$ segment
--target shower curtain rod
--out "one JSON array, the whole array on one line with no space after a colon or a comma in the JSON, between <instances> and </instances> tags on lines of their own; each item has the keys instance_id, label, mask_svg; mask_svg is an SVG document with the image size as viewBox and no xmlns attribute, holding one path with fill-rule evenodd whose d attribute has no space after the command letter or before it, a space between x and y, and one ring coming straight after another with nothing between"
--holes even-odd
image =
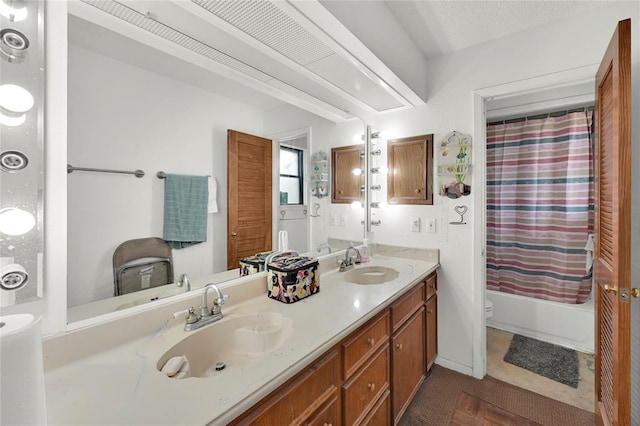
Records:
<instances>
[{"instance_id":1,"label":"shower curtain rod","mask_svg":"<svg viewBox=\"0 0 640 426\"><path fill-rule=\"evenodd\" d=\"M142 178L145 174L145 172L141 170L130 171L107 169L93 168L75 167L68 163L67 168L67 173L70 174L75 171L99 172L106 173L127 174L131 174L138 178Z\"/></svg>"},{"instance_id":2,"label":"shower curtain rod","mask_svg":"<svg viewBox=\"0 0 640 426\"><path fill-rule=\"evenodd\" d=\"M594 111L595 107L594 105L588 105L580 107L567 109L563 109L551 112L534 114L515 118L508 119L498 120L487 122L487 125L494 125L514 123L523 121L546 118L551 117L555 117L565 115L570 113L577 112Z\"/></svg>"}]
</instances>

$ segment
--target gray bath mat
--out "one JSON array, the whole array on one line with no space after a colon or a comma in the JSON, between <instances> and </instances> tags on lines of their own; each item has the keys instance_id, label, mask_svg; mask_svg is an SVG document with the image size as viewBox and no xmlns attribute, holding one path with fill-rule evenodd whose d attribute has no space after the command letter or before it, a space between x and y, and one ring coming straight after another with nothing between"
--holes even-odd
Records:
<instances>
[{"instance_id":1,"label":"gray bath mat","mask_svg":"<svg viewBox=\"0 0 640 426\"><path fill-rule=\"evenodd\" d=\"M516 334L514 335L508 351L504 358L504 361L525 369L529 370L535 373L577 389L579 377L579 363L577 351Z\"/></svg>"}]
</instances>

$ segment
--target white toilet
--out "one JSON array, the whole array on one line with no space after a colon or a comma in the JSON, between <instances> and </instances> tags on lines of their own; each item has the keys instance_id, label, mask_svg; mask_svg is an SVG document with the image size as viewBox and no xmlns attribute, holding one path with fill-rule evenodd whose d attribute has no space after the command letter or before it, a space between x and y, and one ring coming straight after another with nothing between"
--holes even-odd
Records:
<instances>
[{"instance_id":1,"label":"white toilet","mask_svg":"<svg viewBox=\"0 0 640 426\"><path fill-rule=\"evenodd\" d=\"M485 318L491 318L493 315L493 304L490 300L486 299L485 300Z\"/></svg>"}]
</instances>

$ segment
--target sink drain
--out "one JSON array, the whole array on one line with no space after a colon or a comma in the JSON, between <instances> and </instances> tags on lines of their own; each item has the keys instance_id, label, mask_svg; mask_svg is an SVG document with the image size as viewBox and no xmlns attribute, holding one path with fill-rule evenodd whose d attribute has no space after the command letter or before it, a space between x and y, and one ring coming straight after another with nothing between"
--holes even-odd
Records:
<instances>
[{"instance_id":1,"label":"sink drain","mask_svg":"<svg viewBox=\"0 0 640 426\"><path fill-rule=\"evenodd\" d=\"M221 371L225 369L226 367L226 363L222 362L217 362L214 367L215 371Z\"/></svg>"}]
</instances>

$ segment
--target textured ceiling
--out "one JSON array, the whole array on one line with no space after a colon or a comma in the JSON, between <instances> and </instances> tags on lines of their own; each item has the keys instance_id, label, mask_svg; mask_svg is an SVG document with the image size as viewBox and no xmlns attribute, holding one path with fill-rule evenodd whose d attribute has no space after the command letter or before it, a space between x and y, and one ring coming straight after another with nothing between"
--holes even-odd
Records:
<instances>
[{"instance_id":1,"label":"textured ceiling","mask_svg":"<svg viewBox=\"0 0 640 426\"><path fill-rule=\"evenodd\" d=\"M460 1L446 0L432 1L420 0L416 1L394 0L384 1L391 12L427 58L435 57L512 34L556 20L583 13L588 10L606 5L608 1L573 1L569 0L557 1L510 0L502 1Z\"/></svg>"}]
</instances>

